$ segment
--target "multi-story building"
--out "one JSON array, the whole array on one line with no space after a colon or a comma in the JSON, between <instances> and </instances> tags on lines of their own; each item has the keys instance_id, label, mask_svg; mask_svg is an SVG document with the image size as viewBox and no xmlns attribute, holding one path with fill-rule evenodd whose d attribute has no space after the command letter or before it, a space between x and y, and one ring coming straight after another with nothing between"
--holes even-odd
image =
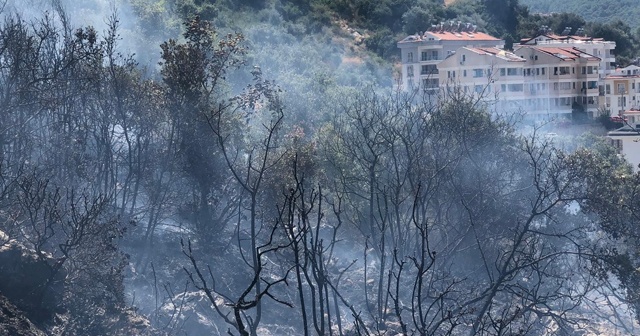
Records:
<instances>
[{"instance_id":1,"label":"multi-story building","mask_svg":"<svg viewBox=\"0 0 640 336\"><path fill-rule=\"evenodd\" d=\"M465 92L482 95L483 99L493 101L498 110L510 110L523 112L532 117L543 118L553 115L570 113L577 108L581 108L593 115L598 108L598 70L600 59L575 48L568 48L529 46L520 46L514 53L496 48L479 48L463 47L438 65L439 71L439 81L447 93L447 87L457 87Z\"/></svg>"},{"instance_id":2,"label":"multi-story building","mask_svg":"<svg viewBox=\"0 0 640 336\"><path fill-rule=\"evenodd\" d=\"M599 106L599 66L601 59L593 55L584 52L578 48L566 47L521 46L513 52L526 60L524 79L525 85L528 89L527 106L533 108L533 113L544 114L570 113L576 109L581 109L592 116L596 114ZM538 83L544 90L537 90Z\"/></svg>"},{"instance_id":3,"label":"multi-story building","mask_svg":"<svg viewBox=\"0 0 640 336\"><path fill-rule=\"evenodd\" d=\"M426 90L437 90L440 86L437 65L458 49L465 46L486 47L495 47L502 48L505 41L481 32L477 32L473 26L459 22L442 24L435 26L429 31L409 36L396 44L401 51L402 76L400 85L406 90L421 87Z\"/></svg>"},{"instance_id":4,"label":"multi-story building","mask_svg":"<svg viewBox=\"0 0 640 336\"><path fill-rule=\"evenodd\" d=\"M594 38L585 35L583 29L579 28L575 34L571 35L571 27L567 27L562 35L550 33L542 33L535 37L522 39L520 43L514 45L514 50L522 46L556 47L563 48L576 48L581 51L597 57L600 59L599 69L598 73L601 80L614 71L615 67L615 59L614 50L616 46L615 42L611 41L606 41L601 38Z\"/></svg>"},{"instance_id":5,"label":"multi-story building","mask_svg":"<svg viewBox=\"0 0 640 336\"><path fill-rule=\"evenodd\" d=\"M461 90L482 95L486 99L493 100L498 110L515 109L537 117L561 114L568 114L576 110L582 110L593 116L598 116L598 110L604 107L620 113L629 107L640 108L640 81L636 82L634 76L640 77L640 73L634 74L614 72L614 54L615 42L584 36L584 29L579 29L572 35L569 26L561 35L542 33L535 37L521 40L521 44L515 44L513 52L502 50L505 41L474 30L470 24L450 23L435 26L429 31L407 37L398 43L402 59L402 79L400 84L405 90L420 87L428 92L440 92L439 88L450 89L456 86ZM625 68L626 72L640 69Z\"/></svg>"},{"instance_id":6,"label":"multi-story building","mask_svg":"<svg viewBox=\"0 0 640 336\"><path fill-rule=\"evenodd\" d=\"M640 160L640 124L632 125L634 124L629 124L614 131L608 132L607 136L611 141L612 145L618 149L618 153L624 156L624 157L632 166L635 172L639 170Z\"/></svg>"},{"instance_id":7,"label":"multi-story building","mask_svg":"<svg viewBox=\"0 0 640 336\"><path fill-rule=\"evenodd\" d=\"M636 110L640 109L640 67L634 65L623 68L617 69L604 79L604 88L601 92L604 99L601 103L601 107L613 116L622 116L627 110Z\"/></svg>"},{"instance_id":8,"label":"multi-story building","mask_svg":"<svg viewBox=\"0 0 640 336\"><path fill-rule=\"evenodd\" d=\"M472 94L490 103L496 103L497 101L513 103L522 101L524 97L523 71L526 60L509 51L494 47L461 47L437 66L440 70L437 77L442 87L444 96L458 90L466 94Z\"/></svg>"}]
</instances>

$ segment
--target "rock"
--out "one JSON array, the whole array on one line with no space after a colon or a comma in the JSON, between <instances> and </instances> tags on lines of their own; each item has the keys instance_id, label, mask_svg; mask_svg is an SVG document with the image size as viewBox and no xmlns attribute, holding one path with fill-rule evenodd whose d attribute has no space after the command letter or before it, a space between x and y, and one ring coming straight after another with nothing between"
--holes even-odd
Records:
<instances>
[{"instance_id":1,"label":"rock","mask_svg":"<svg viewBox=\"0 0 640 336\"><path fill-rule=\"evenodd\" d=\"M58 264L56 259L48 255L40 255L35 251L27 248L15 240L9 240L0 246L0 293L26 313L29 318L37 323L53 316L62 301L65 274L63 269Z\"/></svg>"},{"instance_id":2,"label":"rock","mask_svg":"<svg viewBox=\"0 0 640 336\"><path fill-rule=\"evenodd\" d=\"M45 336L47 334L35 326L27 317L24 312L20 310L5 297L0 294L0 335L25 336Z\"/></svg>"}]
</instances>

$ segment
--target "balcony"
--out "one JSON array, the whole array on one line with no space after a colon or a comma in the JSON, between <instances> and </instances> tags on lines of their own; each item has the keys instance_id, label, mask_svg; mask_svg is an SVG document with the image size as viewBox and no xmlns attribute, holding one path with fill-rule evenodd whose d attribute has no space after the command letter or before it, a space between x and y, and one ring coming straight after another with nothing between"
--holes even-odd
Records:
<instances>
[{"instance_id":1,"label":"balcony","mask_svg":"<svg viewBox=\"0 0 640 336\"><path fill-rule=\"evenodd\" d=\"M424 76L437 75L439 74L439 71L435 65L423 65L421 68L421 70L420 75Z\"/></svg>"}]
</instances>

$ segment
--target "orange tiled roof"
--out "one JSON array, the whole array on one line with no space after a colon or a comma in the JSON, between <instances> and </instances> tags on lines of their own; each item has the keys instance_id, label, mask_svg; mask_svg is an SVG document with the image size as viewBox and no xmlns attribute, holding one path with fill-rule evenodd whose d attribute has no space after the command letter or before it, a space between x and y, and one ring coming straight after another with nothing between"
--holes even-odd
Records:
<instances>
[{"instance_id":1,"label":"orange tiled roof","mask_svg":"<svg viewBox=\"0 0 640 336\"><path fill-rule=\"evenodd\" d=\"M534 49L548 54L567 61L573 61L577 59L582 58L595 61L600 61L600 58L584 52L576 48L560 47L543 47L537 46L535 47L529 47Z\"/></svg>"},{"instance_id":2,"label":"orange tiled roof","mask_svg":"<svg viewBox=\"0 0 640 336\"><path fill-rule=\"evenodd\" d=\"M474 47L476 48L469 47L465 47L465 49L469 50L475 53L482 55L486 55L488 54L494 56L513 62L525 62L524 59L509 51L493 47Z\"/></svg>"},{"instance_id":3,"label":"orange tiled roof","mask_svg":"<svg viewBox=\"0 0 640 336\"><path fill-rule=\"evenodd\" d=\"M589 41L604 41L604 39L602 38L595 38L587 36L569 35L566 36L554 34L553 33L551 34L542 34L534 37L521 39L521 43L524 44L543 36L553 40L561 41L566 40Z\"/></svg>"},{"instance_id":4,"label":"orange tiled roof","mask_svg":"<svg viewBox=\"0 0 640 336\"><path fill-rule=\"evenodd\" d=\"M485 33L479 32L469 33L471 32L456 32L442 31L440 32L430 31L425 33L425 35L431 35L436 38L440 40L449 40L454 41L458 40L463 41L471 41L480 40L487 41L485 40L492 41L501 41L497 38Z\"/></svg>"}]
</instances>

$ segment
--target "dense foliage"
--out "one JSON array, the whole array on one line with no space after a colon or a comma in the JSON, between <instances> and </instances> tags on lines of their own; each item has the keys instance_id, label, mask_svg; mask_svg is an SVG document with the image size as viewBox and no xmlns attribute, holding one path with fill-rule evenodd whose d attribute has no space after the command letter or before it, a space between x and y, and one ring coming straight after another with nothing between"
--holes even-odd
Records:
<instances>
[{"instance_id":1,"label":"dense foliage","mask_svg":"<svg viewBox=\"0 0 640 336\"><path fill-rule=\"evenodd\" d=\"M617 20L621 20L634 29L640 28L638 21L634 19L640 15L640 9L637 2L633 0L617 0L613 1L593 0L573 0L563 1L561 9L558 6L558 2L551 0L521 0L522 4L530 7L532 12L550 13L561 12L573 13L582 16L585 20L602 23L609 23Z\"/></svg>"},{"instance_id":2,"label":"dense foliage","mask_svg":"<svg viewBox=\"0 0 640 336\"><path fill-rule=\"evenodd\" d=\"M296 39L322 32L327 26L339 26L342 22L359 31L368 50L388 60L395 59L397 53L396 42L407 35L427 30L434 24L447 21L460 21L475 24L481 30L505 39L507 47L522 39L537 34L542 26L548 26L556 33L561 33L566 27L585 28L588 35L616 41L620 64L625 65L635 60L640 44L636 23L628 21L637 6L622 2L613 5L603 2L596 4L606 9L589 11L589 7L592 3L580 1L570 1L562 7L564 13L556 13L543 1L536 1L535 4L517 0L457 0L446 6L439 0L370 0L348 1L318 0L244 2L240 1L216 2L184 0L174 0L163 2L147 0L132 0L132 4L152 33L163 27L176 28L177 22L166 15L166 10L173 10L184 19L197 14L208 20L212 20L220 29L245 30L257 21L280 26ZM533 14L539 10L547 14ZM596 13L602 17L588 16ZM238 13L250 14L243 16Z\"/></svg>"}]
</instances>

